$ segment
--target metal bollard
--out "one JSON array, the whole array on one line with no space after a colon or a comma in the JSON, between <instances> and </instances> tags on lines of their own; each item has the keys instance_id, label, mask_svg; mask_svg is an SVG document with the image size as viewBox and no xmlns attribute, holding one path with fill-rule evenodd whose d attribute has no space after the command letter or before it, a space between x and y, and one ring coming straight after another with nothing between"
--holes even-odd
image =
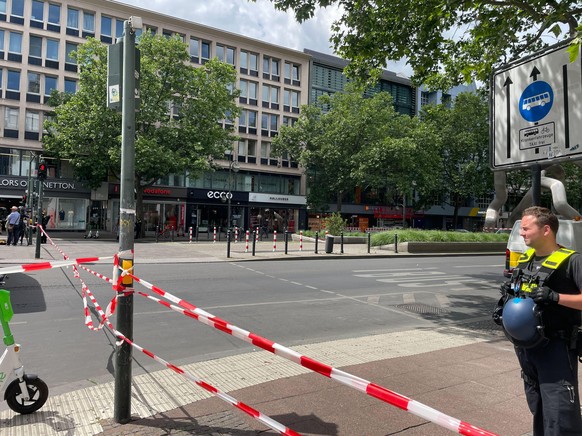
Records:
<instances>
[{"instance_id":1,"label":"metal bollard","mask_svg":"<svg viewBox=\"0 0 582 436\"><path fill-rule=\"evenodd\" d=\"M231 235L230 230L227 230L227 258L230 258L230 254L231 248L230 243L231 245Z\"/></svg>"},{"instance_id":2,"label":"metal bollard","mask_svg":"<svg viewBox=\"0 0 582 436\"><path fill-rule=\"evenodd\" d=\"M192 243L193 231L193 229L191 225L189 228L189 243Z\"/></svg>"},{"instance_id":3,"label":"metal bollard","mask_svg":"<svg viewBox=\"0 0 582 436\"><path fill-rule=\"evenodd\" d=\"M318 254L318 243L319 233L320 232L316 231L315 236L315 251L314 249L315 254Z\"/></svg>"},{"instance_id":4,"label":"metal bollard","mask_svg":"<svg viewBox=\"0 0 582 436\"><path fill-rule=\"evenodd\" d=\"M175 238L175 230L174 226L171 226L171 241L174 242Z\"/></svg>"},{"instance_id":5,"label":"metal bollard","mask_svg":"<svg viewBox=\"0 0 582 436\"><path fill-rule=\"evenodd\" d=\"M371 234L372 233L368 232L367 237L367 253L370 254L371 248Z\"/></svg>"},{"instance_id":6,"label":"metal bollard","mask_svg":"<svg viewBox=\"0 0 582 436\"><path fill-rule=\"evenodd\" d=\"M157 225L156 228L156 244L159 240L159 225Z\"/></svg>"},{"instance_id":7,"label":"metal bollard","mask_svg":"<svg viewBox=\"0 0 582 436\"><path fill-rule=\"evenodd\" d=\"M289 232L286 230L285 229L284 235L284 239L285 247L284 254L287 255L288 253L288 240Z\"/></svg>"},{"instance_id":8,"label":"metal bollard","mask_svg":"<svg viewBox=\"0 0 582 436\"><path fill-rule=\"evenodd\" d=\"M340 254L344 254L344 234L342 231L340 234Z\"/></svg>"},{"instance_id":9,"label":"metal bollard","mask_svg":"<svg viewBox=\"0 0 582 436\"><path fill-rule=\"evenodd\" d=\"M395 234L394 242L395 246L395 253L398 253L398 234Z\"/></svg>"},{"instance_id":10,"label":"metal bollard","mask_svg":"<svg viewBox=\"0 0 582 436\"><path fill-rule=\"evenodd\" d=\"M196 237L195 239L197 243L199 240L199 226L196 226Z\"/></svg>"},{"instance_id":11,"label":"metal bollard","mask_svg":"<svg viewBox=\"0 0 582 436\"><path fill-rule=\"evenodd\" d=\"M255 237L253 238L252 247L252 256L255 256L256 246L256 244L258 236L258 227L255 233Z\"/></svg>"}]
</instances>

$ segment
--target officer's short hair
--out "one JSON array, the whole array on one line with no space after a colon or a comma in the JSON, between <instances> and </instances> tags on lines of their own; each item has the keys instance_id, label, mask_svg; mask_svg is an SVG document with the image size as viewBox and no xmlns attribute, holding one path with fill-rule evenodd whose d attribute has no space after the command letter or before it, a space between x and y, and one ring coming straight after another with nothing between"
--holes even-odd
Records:
<instances>
[{"instance_id":1,"label":"officer's short hair","mask_svg":"<svg viewBox=\"0 0 582 436\"><path fill-rule=\"evenodd\" d=\"M522 214L522 217L527 216L531 216L535 217L539 226L543 226L548 225L555 235L557 234L559 226L559 222L557 216L551 212L548 208L537 206L533 206L525 209Z\"/></svg>"}]
</instances>

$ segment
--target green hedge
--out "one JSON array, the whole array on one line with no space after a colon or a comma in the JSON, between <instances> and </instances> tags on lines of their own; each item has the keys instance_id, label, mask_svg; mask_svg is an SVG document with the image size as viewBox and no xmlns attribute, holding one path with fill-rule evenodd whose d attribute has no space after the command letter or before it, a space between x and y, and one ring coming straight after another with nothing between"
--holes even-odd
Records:
<instances>
[{"instance_id":1,"label":"green hedge","mask_svg":"<svg viewBox=\"0 0 582 436\"><path fill-rule=\"evenodd\" d=\"M509 234L505 233L497 234L493 233L444 231L438 230L402 229L396 229L392 231L372 233L371 242L371 246L378 246L392 244L397 233L399 243L406 242L507 242ZM343 236L366 236L366 233L352 232L345 232ZM304 236L314 238L316 232L306 230L302 232ZM324 239L325 231L319 231L319 237Z\"/></svg>"}]
</instances>

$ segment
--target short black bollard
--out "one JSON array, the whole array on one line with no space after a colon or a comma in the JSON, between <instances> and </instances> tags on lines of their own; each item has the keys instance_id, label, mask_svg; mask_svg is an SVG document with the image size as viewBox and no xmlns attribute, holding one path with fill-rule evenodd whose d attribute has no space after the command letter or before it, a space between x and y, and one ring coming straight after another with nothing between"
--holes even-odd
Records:
<instances>
[{"instance_id":1,"label":"short black bollard","mask_svg":"<svg viewBox=\"0 0 582 436\"><path fill-rule=\"evenodd\" d=\"M289 233L286 229L284 233L284 239L285 249L284 252L286 256L288 253L288 243Z\"/></svg>"},{"instance_id":2,"label":"short black bollard","mask_svg":"<svg viewBox=\"0 0 582 436\"><path fill-rule=\"evenodd\" d=\"M344 235L342 231L340 234L340 254L344 254Z\"/></svg>"},{"instance_id":3,"label":"short black bollard","mask_svg":"<svg viewBox=\"0 0 582 436\"><path fill-rule=\"evenodd\" d=\"M367 237L367 253L370 254L371 248L371 234L372 233L368 232Z\"/></svg>"},{"instance_id":4,"label":"short black bollard","mask_svg":"<svg viewBox=\"0 0 582 436\"><path fill-rule=\"evenodd\" d=\"M230 230L227 230L227 258L230 258L231 244L231 235Z\"/></svg>"},{"instance_id":5,"label":"short black bollard","mask_svg":"<svg viewBox=\"0 0 582 436\"><path fill-rule=\"evenodd\" d=\"M315 254L318 254L318 242L319 234L318 230L315 234Z\"/></svg>"},{"instance_id":6,"label":"short black bollard","mask_svg":"<svg viewBox=\"0 0 582 436\"><path fill-rule=\"evenodd\" d=\"M196 226L196 232L195 239L197 243L199 240L199 226Z\"/></svg>"},{"instance_id":7,"label":"short black bollard","mask_svg":"<svg viewBox=\"0 0 582 436\"><path fill-rule=\"evenodd\" d=\"M156 244L159 240L159 233L160 233L159 229L159 225L157 225L156 228Z\"/></svg>"},{"instance_id":8,"label":"short black bollard","mask_svg":"<svg viewBox=\"0 0 582 436\"><path fill-rule=\"evenodd\" d=\"M217 232L218 230L218 242L221 242L221 228L219 225Z\"/></svg>"},{"instance_id":9,"label":"short black bollard","mask_svg":"<svg viewBox=\"0 0 582 436\"><path fill-rule=\"evenodd\" d=\"M256 241L259 234L258 231L259 233L258 227L255 232L251 232L252 240L252 256L255 256L256 248Z\"/></svg>"},{"instance_id":10,"label":"short black bollard","mask_svg":"<svg viewBox=\"0 0 582 436\"><path fill-rule=\"evenodd\" d=\"M171 226L171 241L174 242L175 238L175 230L174 226Z\"/></svg>"},{"instance_id":11,"label":"short black bollard","mask_svg":"<svg viewBox=\"0 0 582 436\"><path fill-rule=\"evenodd\" d=\"M394 240L395 248L395 253L398 253L398 234L395 234Z\"/></svg>"}]
</instances>

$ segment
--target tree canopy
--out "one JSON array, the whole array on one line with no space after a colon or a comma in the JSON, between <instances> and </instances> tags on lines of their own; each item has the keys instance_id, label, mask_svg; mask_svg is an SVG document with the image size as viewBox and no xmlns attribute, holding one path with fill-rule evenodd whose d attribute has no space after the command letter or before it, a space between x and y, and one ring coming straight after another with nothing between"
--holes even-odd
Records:
<instances>
[{"instance_id":1,"label":"tree canopy","mask_svg":"<svg viewBox=\"0 0 582 436\"><path fill-rule=\"evenodd\" d=\"M421 137L415 135L414 131L418 125L418 119L399 114L395 111L390 93L379 93L367 99L354 87L345 92L320 97L317 105L303 106L297 123L292 127L284 126L273 142L274 152L279 153L287 152L308 170L308 204L315 210L327 205L331 199L336 199L337 207L341 212L342 199L346 193L353 193L356 186L388 189L408 192L413 179L424 186L424 177L428 172L420 174L419 168L432 160L427 158L431 151L430 147L420 146L419 141ZM321 106L326 107L325 113Z\"/></svg>"},{"instance_id":2,"label":"tree canopy","mask_svg":"<svg viewBox=\"0 0 582 436\"><path fill-rule=\"evenodd\" d=\"M447 89L457 84L477 80L486 81L493 66L536 51L549 44L575 36L571 54L578 53L582 28L579 24L582 11L582 6L578 0L494 0L476 1L454 0L447 1L437 0L420 1L416 0L365 1L357 0L271 0L277 9L294 11L297 21L303 21L312 17L317 7L339 7L343 15L333 24L331 40L338 54L351 62L347 69L348 74L357 77L365 77L384 68L387 60L406 59L414 71L413 80L418 84L423 83L433 88Z\"/></svg>"},{"instance_id":3,"label":"tree canopy","mask_svg":"<svg viewBox=\"0 0 582 436\"><path fill-rule=\"evenodd\" d=\"M141 53L140 92L141 102L136 114L135 167L139 209L142 189L160 178L172 174L198 174L209 167L209 157L224 157L224 152L232 146L232 129L224 128L218 121L236 117L238 112L234 87L236 72L231 66L214 59L197 69L190 63L186 44L179 39L153 35L145 31L138 40L137 45ZM79 84L76 94L53 94L49 103L54 109L54 115L45 124L48 134L43 137L45 150L49 155L70 160L76 176L95 188L111 174L119 175L121 155L121 114L106 107L107 59L107 46L94 39L90 39L71 54L79 65Z\"/></svg>"}]
</instances>

